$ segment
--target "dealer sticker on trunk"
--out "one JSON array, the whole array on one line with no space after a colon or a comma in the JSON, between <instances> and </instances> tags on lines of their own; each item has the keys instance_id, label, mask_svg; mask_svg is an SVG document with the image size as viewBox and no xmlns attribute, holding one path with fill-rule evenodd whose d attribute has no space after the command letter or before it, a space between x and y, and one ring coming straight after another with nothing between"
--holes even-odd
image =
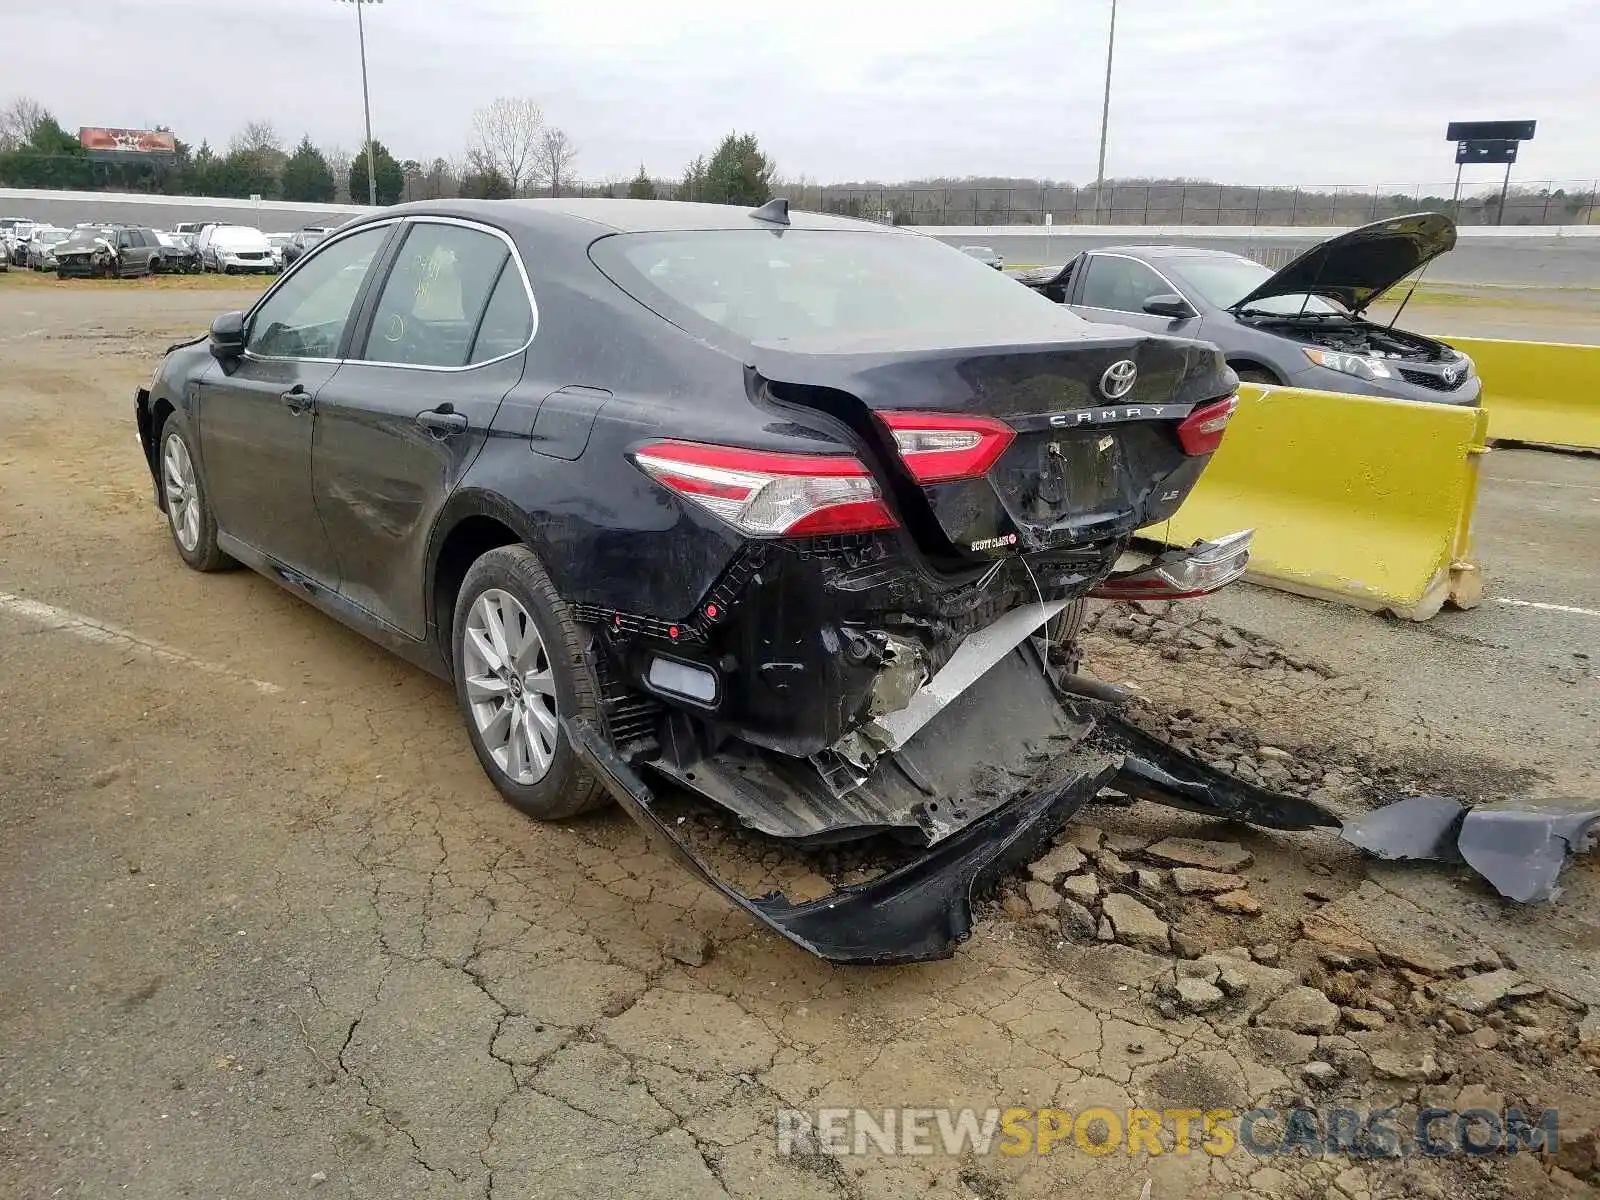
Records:
<instances>
[{"instance_id":1,"label":"dealer sticker on trunk","mask_svg":"<svg viewBox=\"0 0 1600 1200\"><path fill-rule=\"evenodd\" d=\"M995 537L976 540L969 544L969 550L978 551L996 549L1015 544L1019 538L1015 532Z\"/></svg>"}]
</instances>

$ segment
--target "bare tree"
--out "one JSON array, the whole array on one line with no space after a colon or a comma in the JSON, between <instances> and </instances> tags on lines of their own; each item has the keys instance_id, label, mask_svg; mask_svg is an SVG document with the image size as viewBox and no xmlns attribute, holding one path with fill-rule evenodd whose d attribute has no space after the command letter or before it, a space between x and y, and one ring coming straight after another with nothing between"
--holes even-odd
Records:
<instances>
[{"instance_id":1,"label":"bare tree","mask_svg":"<svg viewBox=\"0 0 1600 1200\"><path fill-rule=\"evenodd\" d=\"M569 182L572 165L577 155L576 147L564 130L551 126L545 129L540 138L535 159L537 175L549 186L551 197L559 196L564 185Z\"/></svg>"},{"instance_id":2,"label":"bare tree","mask_svg":"<svg viewBox=\"0 0 1600 1200\"><path fill-rule=\"evenodd\" d=\"M282 147L281 139L271 122L263 120L249 121L240 132L234 136L230 143L230 152L240 152L281 151Z\"/></svg>"},{"instance_id":3,"label":"bare tree","mask_svg":"<svg viewBox=\"0 0 1600 1200\"><path fill-rule=\"evenodd\" d=\"M476 111L473 118L474 152L481 167L495 171L508 183L514 196L538 181L538 156L545 128L542 111L531 98L498 97L487 106Z\"/></svg>"},{"instance_id":4,"label":"bare tree","mask_svg":"<svg viewBox=\"0 0 1600 1200\"><path fill-rule=\"evenodd\" d=\"M332 171L335 182L336 191L335 200L340 203L350 203L351 199L348 189L348 180L353 156L351 152L339 146L320 147L320 152ZM365 204L365 196L361 202Z\"/></svg>"},{"instance_id":5,"label":"bare tree","mask_svg":"<svg viewBox=\"0 0 1600 1200\"><path fill-rule=\"evenodd\" d=\"M51 116L41 103L28 96L17 96L0 114L0 149L13 149L30 141L38 126Z\"/></svg>"}]
</instances>

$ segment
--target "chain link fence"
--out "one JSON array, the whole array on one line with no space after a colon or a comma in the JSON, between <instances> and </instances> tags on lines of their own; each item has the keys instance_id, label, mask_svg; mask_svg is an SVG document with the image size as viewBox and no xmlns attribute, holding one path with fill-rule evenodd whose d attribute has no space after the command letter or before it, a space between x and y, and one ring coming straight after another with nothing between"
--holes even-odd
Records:
<instances>
[{"instance_id":1,"label":"chain link fence","mask_svg":"<svg viewBox=\"0 0 1600 1200\"><path fill-rule=\"evenodd\" d=\"M1306 187L1221 185L1206 183L1107 184L1097 201L1094 187L1048 186L898 186L864 187L807 186L781 190L797 207L910 225L1043 225L1047 216L1054 225L1308 226L1347 227L1416 211L1438 211L1452 214L1459 225L1565 225L1600 223L1596 208L1600 180L1518 182L1509 190L1502 219L1499 190L1473 189L1452 200L1453 184L1427 184Z\"/></svg>"},{"instance_id":2,"label":"chain link fence","mask_svg":"<svg viewBox=\"0 0 1600 1200\"><path fill-rule=\"evenodd\" d=\"M1054 224L1060 226L1284 226L1347 227L1417 211L1445 211L1462 226L1599 224L1600 179L1515 181L1501 210L1499 187L1474 184L1455 199L1453 182L1314 186L1229 185L1195 182L1108 182L1098 196L1094 187L1038 183L991 186L978 181L903 185L778 184L774 189L799 208L907 225L1006 226ZM6 156L0 154L0 186L55 187L91 191L131 191L178 195L192 194L180 175L88 165L81 158L61 159L82 174L41 179L7 178ZM400 200L429 199L457 195L460 182L451 174L428 175L408 173ZM567 183L563 196L626 196L627 182ZM700 199L670 182L656 181L653 188L660 199Z\"/></svg>"}]
</instances>

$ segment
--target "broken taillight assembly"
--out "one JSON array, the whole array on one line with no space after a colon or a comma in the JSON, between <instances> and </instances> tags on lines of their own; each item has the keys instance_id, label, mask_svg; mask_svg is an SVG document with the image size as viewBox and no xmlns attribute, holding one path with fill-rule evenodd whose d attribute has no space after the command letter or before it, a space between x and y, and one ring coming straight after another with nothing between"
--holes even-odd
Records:
<instances>
[{"instance_id":1,"label":"broken taillight assembly","mask_svg":"<svg viewBox=\"0 0 1600 1200\"><path fill-rule=\"evenodd\" d=\"M893 411L876 413L892 434L902 459L919 484L939 483L984 476L1015 438L1015 432L1010 426L993 419L953 414Z\"/></svg>"},{"instance_id":2,"label":"broken taillight assembly","mask_svg":"<svg viewBox=\"0 0 1600 1200\"><path fill-rule=\"evenodd\" d=\"M896 523L867 468L852 455L789 454L699 443L661 441L648 443L632 456L639 467L659 483L752 537L799 537L893 528Z\"/></svg>"},{"instance_id":3,"label":"broken taillight assembly","mask_svg":"<svg viewBox=\"0 0 1600 1200\"><path fill-rule=\"evenodd\" d=\"M1238 405L1237 395L1201 405L1179 424L1177 433L1185 454L1195 456L1212 453L1218 448L1226 428Z\"/></svg>"},{"instance_id":4,"label":"broken taillight assembly","mask_svg":"<svg viewBox=\"0 0 1600 1200\"><path fill-rule=\"evenodd\" d=\"M1094 597L1115 600L1168 600L1198 597L1215 591L1241 577L1246 569L1254 530L1245 530L1208 542L1198 542L1189 547L1164 550L1146 565L1129 571L1112 573L1089 594Z\"/></svg>"}]
</instances>

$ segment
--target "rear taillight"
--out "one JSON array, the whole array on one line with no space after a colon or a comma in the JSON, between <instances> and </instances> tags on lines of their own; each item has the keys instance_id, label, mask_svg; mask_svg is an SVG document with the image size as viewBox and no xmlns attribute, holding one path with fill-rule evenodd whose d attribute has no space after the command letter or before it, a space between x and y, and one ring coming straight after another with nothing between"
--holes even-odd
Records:
<instances>
[{"instance_id":1,"label":"rear taillight","mask_svg":"<svg viewBox=\"0 0 1600 1200\"><path fill-rule=\"evenodd\" d=\"M1165 550L1146 566L1130 571L1112 573L1089 594L1097 598L1115 600L1170 600L1196 597L1208 594L1240 578L1247 568L1254 530L1245 530L1208 542L1197 542L1193 546Z\"/></svg>"},{"instance_id":2,"label":"rear taillight","mask_svg":"<svg viewBox=\"0 0 1600 1200\"><path fill-rule=\"evenodd\" d=\"M1195 409L1178 427L1178 435L1185 454L1195 456L1214 452L1218 447L1227 426L1238 404L1237 396L1230 396L1224 399L1205 404Z\"/></svg>"},{"instance_id":3,"label":"rear taillight","mask_svg":"<svg viewBox=\"0 0 1600 1200\"><path fill-rule=\"evenodd\" d=\"M998 420L952 414L909 412L878 412L878 416L891 431L903 460L919 484L930 484L984 476L1016 437L1013 429Z\"/></svg>"},{"instance_id":4,"label":"rear taillight","mask_svg":"<svg viewBox=\"0 0 1600 1200\"><path fill-rule=\"evenodd\" d=\"M655 480L752 537L795 537L885 529L896 524L868 470L851 455L786 454L698 443L666 441L648 443L634 455L635 463Z\"/></svg>"}]
</instances>

